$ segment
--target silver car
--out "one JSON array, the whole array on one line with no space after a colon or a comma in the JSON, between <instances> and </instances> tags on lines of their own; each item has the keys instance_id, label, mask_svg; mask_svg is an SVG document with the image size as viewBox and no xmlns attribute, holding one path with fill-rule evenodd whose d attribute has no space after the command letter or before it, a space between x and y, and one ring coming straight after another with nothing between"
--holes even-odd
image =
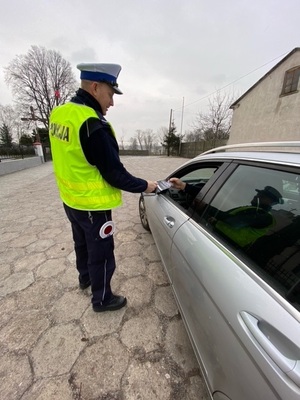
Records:
<instances>
[{"instance_id":1,"label":"silver car","mask_svg":"<svg viewBox=\"0 0 300 400\"><path fill-rule=\"evenodd\" d=\"M163 185L157 193L142 194L139 200L140 217L143 227L151 231L172 287L180 311L209 391L213 400L268 400L275 399L300 400L300 152L300 142L263 144L268 151L256 150L257 144L251 144L251 150L222 148L205 153L189 161L165 178L178 177L185 187L184 191ZM298 153L291 149L285 152L274 150L275 145L296 146Z\"/></svg>"}]
</instances>

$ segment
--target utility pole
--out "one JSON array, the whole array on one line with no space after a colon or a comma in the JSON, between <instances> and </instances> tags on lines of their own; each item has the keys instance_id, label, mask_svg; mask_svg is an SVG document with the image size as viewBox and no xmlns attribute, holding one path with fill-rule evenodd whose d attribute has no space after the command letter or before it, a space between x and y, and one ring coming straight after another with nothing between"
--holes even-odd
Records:
<instances>
[{"instance_id":1,"label":"utility pole","mask_svg":"<svg viewBox=\"0 0 300 400\"><path fill-rule=\"evenodd\" d=\"M171 131L172 119L172 115L173 111L171 108L170 112L170 116L169 127L169 135Z\"/></svg>"},{"instance_id":2,"label":"utility pole","mask_svg":"<svg viewBox=\"0 0 300 400\"><path fill-rule=\"evenodd\" d=\"M180 135L182 135L183 121L184 106L184 96L183 98L182 109L181 120L181 124Z\"/></svg>"},{"instance_id":3,"label":"utility pole","mask_svg":"<svg viewBox=\"0 0 300 400\"><path fill-rule=\"evenodd\" d=\"M181 154L181 147L182 137L183 121L184 105L184 96L183 98L182 108L181 121L180 135L179 138L179 157Z\"/></svg>"}]
</instances>

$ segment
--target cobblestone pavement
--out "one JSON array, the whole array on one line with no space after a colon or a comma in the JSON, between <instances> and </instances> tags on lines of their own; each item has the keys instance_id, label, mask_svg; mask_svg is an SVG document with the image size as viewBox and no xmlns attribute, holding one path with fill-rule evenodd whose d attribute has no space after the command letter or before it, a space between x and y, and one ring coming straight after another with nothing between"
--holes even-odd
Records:
<instances>
[{"instance_id":1,"label":"cobblestone pavement","mask_svg":"<svg viewBox=\"0 0 300 400\"><path fill-rule=\"evenodd\" d=\"M116 224L115 238L117 266L112 285L114 292L128 296L128 306L118 311L96 314L91 310L89 289L84 291L79 289L70 227L59 199L52 171L52 162L40 166L0 177L0 272L0 398L8 400L184 400L208 399L194 355L151 235L143 229L139 221L138 208L139 195L124 193L124 206L113 213ZM129 171L138 176L148 179L162 179L172 170L183 163L184 159L160 157L122 157L123 161Z\"/></svg>"}]
</instances>

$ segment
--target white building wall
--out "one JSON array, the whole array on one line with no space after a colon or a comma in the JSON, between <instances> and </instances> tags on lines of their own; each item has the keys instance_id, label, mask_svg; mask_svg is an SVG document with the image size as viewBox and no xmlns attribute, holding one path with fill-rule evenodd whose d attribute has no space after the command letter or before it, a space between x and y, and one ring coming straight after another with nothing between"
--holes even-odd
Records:
<instances>
[{"instance_id":1,"label":"white building wall","mask_svg":"<svg viewBox=\"0 0 300 400\"><path fill-rule=\"evenodd\" d=\"M262 141L300 140L300 83L298 87L299 92L288 95L282 96L281 95L285 72L293 67L300 66L300 51L295 51L286 61L281 64L268 76L248 93L240 102L238 106L234 109L231 129L228 144Z\"/></svg>"}]
</instances>

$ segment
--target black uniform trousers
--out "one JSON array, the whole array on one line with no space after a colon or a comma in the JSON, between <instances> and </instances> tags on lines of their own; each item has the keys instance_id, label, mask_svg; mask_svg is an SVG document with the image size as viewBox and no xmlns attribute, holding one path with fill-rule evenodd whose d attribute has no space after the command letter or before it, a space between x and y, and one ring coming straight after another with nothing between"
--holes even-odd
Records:
<instances>
[{"instance_id":1,"label":"black uniform trousers","mask_svg":"<svg viewBox=\"0 0 300 400\"><path fill-rule=\"evenodd\" d=\"M114 244L113 234L102 239L100 233L101 227L106 223L111 220L111 210L101 211L82 211L71 208L64 204L64 208L68 218L71 223L76 257L76 266L79 273L79 282L84 283L91 282L92 298L93 305L102 305L108 302L112 296L111 285L110 283L115 269Z\"/></svg>"}]
</instances>

